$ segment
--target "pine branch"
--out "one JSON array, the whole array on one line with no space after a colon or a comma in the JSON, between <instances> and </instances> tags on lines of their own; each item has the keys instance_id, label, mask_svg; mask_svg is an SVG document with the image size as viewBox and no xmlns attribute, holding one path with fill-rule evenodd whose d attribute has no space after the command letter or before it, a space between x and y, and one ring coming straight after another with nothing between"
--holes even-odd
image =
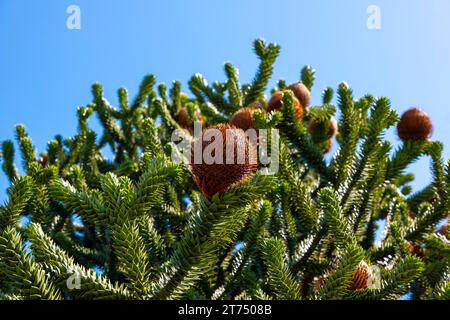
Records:
<instances>
[{"instance_id":1,"label":"pine branch","mask_svg":"<svg viewBox=\"0 0 450 320\"><path fill-rule=\"evenodd\" d=\"M202 75L197 73L189 79L189 87L191 91L197 98L200 104L206 102L206 99L221 111L230 110L227 102L224 98L223 93L222 94L214 90L208 84L206 80Z\"/></svg>"},{"instance_id":2,"label":"pine branch","mask_svg":"<svg viewBox=\"0 0 450 320\"><path fill-rule=\"evenodd\" d=\"M401 147L397 150L395 154L388 163L388 166L386 174L386 180L392 180L398 177L407 166L417 160L421 155L425 154L431 142L424 140L419 140L417 141L405 141Z\"/></svg>"},{"instance_id":3,"label":"pine branch","mask_svg":"<svg viewBox=\"0 0 450 320\"><path fill-rule=\"evenodd\" d=\"M118 228L115 228L113 233L114 249L117 256L118 264L118 271L124 274L128 280L132 288L135 293L135 297L139 299L145 297L150 293L151 287L149 266L147 262L147 255L145 250L144 241L140 235L138 225L134 222L128 222Z\"/></svg>"},{"instance_id":4,"label":"pine branch","mask_svg":"<svg viewBox=\"0 0 450 320\"><path fill-rule=\"evenodd\" d=\"M107 136L112 138L114 140L109 142L114 149L113 141L121 144L125 144L125 140L122 129L117 123L114 117L116 110L112 108L109 104L103 97L103 91L102 87L99 83L95 83L92 87L92 92L94 99L94 107L97 114Z\"/></svg>"},{"instance_id":5,"label":"pine branch","mask_svg":"<svg viewBox=\"0 0 450 320\"><path fill-rule=\"evenodd\" d=\"M273 180L268 176L256 176L252 182L242 184L232 187L219 199L216 194L210 201L202 197L201 210L200 214L190 223L191 227L185 231L181 239L177 243L167 269L154 289L153 298L160 299L181 297L205 274L214 275L217 261L217 251L233 242L248 218L248 207L260 200L260 195L273 188Z\"/></svg>"},{"instance_id":6,"label":"pine branch","mask_svg":"<svg viewBox=\"0 0 450 320\"><path fill-rule=\"evenodd\" d=\"M147 97L151 92L155 83L155 76L151 74L147 74L143 79L140 85L139 91L132 105L132 108L136 108L144 102Z\"/></svg>"},{"instance_id":7,"label":"pine branch","mask_svg":"<svg viewBox=\"0 0 450 320\"><path fill-rule=\"evenodd\" d=\"M131 297L130 293L123 286L116 284L112 284L102 276L96 275L95 271L79 265L53 242L50 237L46 236L39 224L31 223L27 227L27 233L32 243L32 250L36 258L36 262L40 264L51 273L60 290L78 299L126 299ZM72 290L68 285L73 278L74 281ZM78 287L76 281L79 280Z\"/></svg>"},{"instance_id":8,"label":"pine branch","mask_svg":"<svg viewBox=\"0 0 450 320\"><path fill-rule=\"evenodd\" d=\"M262 95L266 88L269 79L272 74L273 70L273 65L280 51L280 46L272 43L267 45L262 39L258 39L253 43L254 50L258 57L261 61L257 72L253 81L248 91L245 96L244 102L244 106L248 106L253 102L258 99L259 96Z\"/></svg>"},{"instance_id":9,"label":"pine branch","mask_svg":"<svg viewBox=\"0 0 450 320\"><path fill-rule=\"evenodd\" d=\"M327 277L324 283L320 288L314 298L327 300L332 299L342 299L349 291L352 275L355 268L363 258L363 252L362 248L356 245L350 245L345 248L342 257L337 264L331 275Z\"/></svg>"},{"instance_id":10,"label":"pine branch","mask_svg":"<svg viewBox=\"0 0 450 320\"><path fill-rule=\"evenodd\" d=\"M311 90L312 87L315 79L315 70L310 66L306 66L302 68L301 73L301 80L304 85L309 89L307 90Z\"/></svg>"},{"instance_id":11,"label":"pine branch","mask_svg":"<svg viewBox=\"0 0 450 320\"><path fill-rule=\"evenodd\" d=\"M323 158L323 154L315 145L301 124L296 120L293 105L293 96L292 92L286 92L283 97L282 103L283 121L287 125L286 129L281 132L286 135L289 141L294 147L298 149L299 154L305 161L308 165L315 169L324 176L325 180L332 180L332 176Z\"/></svg>"},{"instance_id":12,"label":"pine branch","mask_svg":"<svg viewBox=\"0 0 450 320\"><path fill-rule=\"evenodd\" d=\"M36 156L35 152L36 152L34 147L32 144L31 140L25 130L25 127L22 125L17 125L16 128L16 138L20 148L24 167L27 170L33 162L36 162Z\"/></svg>"},{"instance_id":13,"label":"pine branch","mask_svg":"<svg viewBox=\"0 0 450 320\"><path fill-rule=\"evenodd\" d=\"M92 192L91 194L77 190L69 183L63 180L59 180L50 184L49 189L50 194L57 200L63 203L67 210L73 210L87 221L103 223L107 221L106 209L103 203L103 200L98 192Z\"/></svg>"},{"instance_id":14,"label":"pine branch","mask_svg":"<svg viewBox=\"0 0 450 320\"><path fill-rule=\"evenodd\" d=\"M8 195L8 201L4 205L0 207L0 230L4 230L8 226L14 226L17 224L19 216L23 213L32 195L32 191L33 183L31 178L27 176L23 176L15 180L9 190Z\"/></svg>"},{"instance_id":15,"label":"pine branch","mask_svg":"<svg viewBox=\"0 0 450 320\"><path fill-rule=\"evenodd\" d=\"M242 104L242 94L238 84L238 76L239 72L237 68L235 68L230 62L226 62L224 66L225 73L228 79L226 86L229 94L228 97L229 103L231 108L230 113L236 111Z\"/></svg>"},{"instance_id":16,"label":"pine branch","mask_svg":"<svg viewBox=\"0 0 450 320\"><path fill-rule=\"evenodd\" d=\"M19 293L28 299L58 300L62 299L61 293L55 287L50 278L36 263L28 252L23 247L22 239L13 227L8 227L2 230L0 237L0 275L7 278L3 280L17 288Z\"/></svg>"},{"instance_id":17,"label":"pine branch","mask_svg":"<svg viewBox=\"0 0 450 320\"><path fill-rule=\"evenodd\" d=\"M356 240L352 232L349 224L347 220L343 215L340 206L339 202L333 190L329 188L326 188L319 191L318 200L324 216L323 225L325 225L329 232L330 239L337 245L342 248L350 244L356 244Z\"/></svg>"},{"instance_id":18,"label":"pine branch","mask_svg":"<svg viewBox=\"0 0 450 320\"><path fill-rule=\"evenodd\" d=\"M268 220L273 210L271 203L266 200L262 204L256 216L251 221L248 229L243 237L244 248L235 255L233 257L231 263L230 261L231 270L225 281L224 286L220 288L222 291L219 296L222 297L229 297L232 290L236 289L239 285L245 284L245 280L242 273L251 267L252 261L255 257L256 253L258 250L258 241L263 237L263 233Z\"/></svg>"},{"instance_id":19,"label":"pine branch","mask_svg":"<svg viewBox=\"0 0 450 320\"><path fill-rule=\"evenodd\" d=\"M330 87L328 87L324 89L322 93L322 100L324 105L326 104L330 104L332 99L333 99L333 94L334 92L332 88Z\"/></svg>"},{"instance_id":20,"label":"pine branch","mask_svg":"<svg viewBox=\"0 0 450 320\"><path fill-rule=\"evenodd\" d=\"M14 146L12 141L8 140L2 142L1 154L3 158L2 168L8 178L10 182L12 182L16 179L18 174L17 169L14 163Z\"/></svg>"},{"instance_id":21,"label":"pine branch","mask_svg":"<svg viewBox=\"0 0 450 320\"><path fill-rule=\"evenodd\" d=\"M204 103L200 105L200 109L203 115L208 119L208 123L214 124L227 122L228 118L217 110L214 105L208 103Z\"/></svg>"},{"instance_id":22,"label":"pine branch","mask_svg":"<svg viewBox=\"0 0 450 320\"><path fill-rule=\"evenodd\" d=\"M335 157L331 165L333 169L333 173L337 177L334 182L335 188L339 187L348 177L350 168L355 158L357 144L360 131L360 115L358 110L355 106L351 90L346 83L342 83L339 85L338 94L339 98L338 103L341 114L339 121L339 133L337 138L341 146L339 152Z\"/></svg>"},{"instance_id":23,"label":"pine branch","mask_svg":"<svg viewBox=\"0 0 450 320\"><path fill-rule=\"evenodd\" d=\"M275 294L277 299L284 300L297 300L301 299L301 291L300 287L289 270L286 260L286 254L282 240L275 238L271 238L264 241L261 246L262 255L267 269L268 282Z\"/></svg>"}]
</instances>

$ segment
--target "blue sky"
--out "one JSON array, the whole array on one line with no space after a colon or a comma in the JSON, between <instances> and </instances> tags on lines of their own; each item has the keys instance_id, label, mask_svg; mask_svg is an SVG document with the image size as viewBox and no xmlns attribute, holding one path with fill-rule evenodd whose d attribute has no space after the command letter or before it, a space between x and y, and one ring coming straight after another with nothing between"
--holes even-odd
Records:
<instances>
[{"instance_id":1,"label":"blue sky","mask_svg":"<svg viewBox=\"0 0 450 320\"><path fill-rule=\"evenodd\" d=\"M15 124L24 123L39 151L44 149L48 140L58 133L67 136L74 134L76 129L76 107L91 102L90 87L94 81L102 82L108 101L117 102L116 91L121 86L128 88L130 95L134 95L143 76L147 73L155 73L159 82L169 83L175 79L181 80L186 91L186 81L196 72L200 72L210 81L224 79L222 68L224 61L231 61L239 68L242 82L253 78L258 62L251 48L252 41L259 37L279 43L283 49L276 63L271 86L281 77L289 82L298 80L301 67L308 64L315 68L317 78L312 93L312 104L319 103L322 89L327 86L335 87L344 79L353 89L356 97L369 93L390 97L394 109L401 112L411 106L421 106L433 117L435 128L433 138L445 142L444 157L450 159L450 141L449 132L450 105L447 99L450 81L450 0L397 1L381 0L311 1L289 0L268 1L258 0L229 0L225 1L181 0L122 1L114 0L51 0L43 1L0 0L0 140L13 138ZM415 189L424 186L429 180L429 160L423 159L410 168L416 173ZM66 28L67 8L72 3L81 8L81 30L70 30ZM378 5L381 11L381 30L369 30L366 26L367 15L366 10L369 5ZM3 173L0 177L0 198L4 198L4 190L8 185ZM396 144L400 143L392 131L386 136Z\"/></svg>"}]
</instances>

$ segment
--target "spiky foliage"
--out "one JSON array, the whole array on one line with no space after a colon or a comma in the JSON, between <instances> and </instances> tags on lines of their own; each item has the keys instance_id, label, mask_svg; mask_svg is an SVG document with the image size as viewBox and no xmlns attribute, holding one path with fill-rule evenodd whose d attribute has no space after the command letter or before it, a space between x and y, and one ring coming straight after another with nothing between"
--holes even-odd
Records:
<instances>
[{"instance_id":1,"label":"spiky foliage","mask_svg":"<svg viewBox=\"0 0 450 320\"><path fill-rule=\"evenodd\" d=\"M210 84L198 73L188 81L192 97L182 92L181 84L175 80L168 89L151 74L145 77L135 98L130 101L124 88L118 89L119 105L117 109L106 100L99 82L92 85L93 101L77 109L79 131L72 137L54 136L43 153L38 154L24 126L18 124L16 132L23 170L17 170L14 143L8 140L1 144L2 167L11 184L4 203L0 208L0 299L377 299L396 299L409 292L413 299L450 299L450 247L448 237L435 231L436 224L446 217L450 209L450 163L443 164L441 143L429 140L407 140L395 150L384 137L385 130L397 124L398 118L387 98L368 95L356 99L347 83L338 84L336 105L332 103L334 90L328 87L322 91L322 104L302 109L302 117L296 116L295 93L281 79L274 91L284 90L278 107L267 114L267 87L280 46L258 40L253 44L260 63L253 82L240 85L237 70L229 61L224 67L227 80ZM258 128L280 130L277 148L271 151L280 158L278 170L269 176L263 163L244 180L229 185L219 193L203 195L193 182L190 164L178 160L186 158L179 147L183 144L188 150L195 137L194 123L210 127L229 122L241 109L255 107L245 120ZM337 151L331 161L325 160L321 145L308 128L323 122L327 129L337 110ZM432 180L424 189L412 194L409 183L415 178L408 170L409 165L421 156L430 156ZM308 66L301 70L302 91L314 93L314 70ZM95 132L87 123L95 115L103 130ZM276 140L272 133L259 136L258 143ZM374 237L380 221L385 221L381 239ZM108 147L114 156L107 158L103 152ZM324 133L325 141L334 135L335 131ZM366 288L368 274L373 285Z\"/></svg>"}]
</instances>

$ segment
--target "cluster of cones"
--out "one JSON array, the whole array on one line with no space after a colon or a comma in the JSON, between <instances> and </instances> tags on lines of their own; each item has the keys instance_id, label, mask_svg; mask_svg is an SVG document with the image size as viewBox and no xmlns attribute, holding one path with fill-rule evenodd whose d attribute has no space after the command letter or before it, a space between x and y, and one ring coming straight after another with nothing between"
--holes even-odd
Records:
<instances>
[{"instance_id":1,"label":"cluster of cones","mask_svg":"<svg viewBox=\"0 0 450 320\"><path fill-rule=\"evenodd\" d=\"M358 264L353 271L350 283L348 289L351 291L362 290L370 288L373 284L375 280L375 276L371 267L363 260ZM404 240L404 244L408 252L416 256L421 259L426 259L427 253L425 249L419 245L411 242L407 240ZM449 224L445 222L439 229L437 233L445 237L450 241ZM314 285L317 290L322 286L328 276L326 275L316 279Z\"/></svg>"},{"instance_id":2,"label":"cluster of cones","mask_svg":"<svg viewBox=\"0 0 450 320\"><path fill-rule=\"evenodd\" d=\"M204 130L201 136L197 138L192 147L191 168L192 166L193 179L202 193L208 198L217 193L221 193L234 184L242 181L248 178L257 171L257 147L255 141L251 141L245 132L249 129L258 129L253 117L254 113L258 110L264 110L268 112L275 110L280 110L282 106L282 100L286 90L291 90L294 95L294 108L297 121L301 121L310 102L310 93L307 87L303 83L300 82L292 84L282 91L275 91L265 107L258 101L247 107L242 108L235 112L229 119L229 123L217 125ZM220 133L222 137L223 154L223 164L208 164L201 161L196 164L194 157L195 151L201 150L202 153L215 140L203 141L203 136L209 129L217 129ZM235 162L225 164L225 158L231 151L236 159L240 144L245 151L244 160L239 163ZM330 138L337 132L337 126L334 120L332 130L325 130L327 138ZM317 124L311 124L309 128L310 133L314 137L321 127ZM179 115L178 121L180 125L188 122L183 120L187 114L183 116L184 112ZM232 132L227 138L227 131Z\"/></svg>"},{"instance_id":3,"label":"cluster of cones","mask_svg":"<svg viewBox=\"0 0 450 320\"><path fill-rule=\"evenodd\" d=\"M301 82L297 82L286 87L286 89L274 91L265 107L258 100L250 106L239 109L230 118L228 123L218 125L205 129L201 136L197 138L192 147L193 152L196 148L203 151L215 140L203 141L203 134L210 129L217 129L222 136L223 146L223 164L212 163L208 164L201 161L196 164L193 157L191 160L193 178L200 191L208 198L217 193L221 193L232 185L248 178L257 171L257 146L248 137L245 132L249 129L258 129L252 115L258 110L264 110L269 113L275 110L281 110L283 96L289 89L293 94L293 105L296 121L303 121L310 102L310 93L307 87ZM399 137L403 141L428 139L431 135L433 127L430 117L421 109L414 107L404 113L397 125L397 132ZM331 118L322 122L310 120L307 126L307 130L313 142L326 154L331 149L333 137L338 133L338 125L335 119ZM178 114L177 121L182 128L190 130L192 117L186 108L181 108ZM245 150L244 162L225 163L225 156L230 152L236 153L238 144ZM203 118L200 112L196 112L193 116L203 124ZM226 133L229 129L234 129L226 144ZM231 148L226 146L231 143Z\"/></svg>"},{"instance_id":4,"label":"cluster of cones","mask_svg":"<svg viewBox=\"0 0 450 320\"><path fill-rule=\"evenodd\" d=\"M294 94L293 99L293 105L296 121L303 121L307 109L310 103L310 93L307 87L302 82L298 82L285 87L287 89L275 91L267 103L265 110L267 112L280 111L282 107L282 102L284 94L289 90ZM333 137L337 134L338 127L335 119L332 118L325 122L310 121L307 129L314 143L325 153L330 151ZM229 123L244 130L251 128L257 129L253 119L253 113L257 110L262 108L262 106L259 102L256 106L239 109L231 118Z\"/></svg>"},{"instance_id":5,"label":"cluster of cones","mask_svg":"<svg viewBox=\"0 0 450 320\"><path fill-rule=\"evenodd\" d=\"M373 271L371 267L362 259L359 264L354 268L352 275L348 288L350 291L354 291L367 289L371 287L376 279ZM416 256L421 259L426 259L427 254L426 249L417 244L415 244L407 240L403 240L407 251L411 254ZM441 226L437 232L438 233L443 236L450 240L449 225L450 224L446 223ZM315 279L314 285L317 290L322 286L328 276L326 275L320 277Z\"/></svg>"}]
</instances>

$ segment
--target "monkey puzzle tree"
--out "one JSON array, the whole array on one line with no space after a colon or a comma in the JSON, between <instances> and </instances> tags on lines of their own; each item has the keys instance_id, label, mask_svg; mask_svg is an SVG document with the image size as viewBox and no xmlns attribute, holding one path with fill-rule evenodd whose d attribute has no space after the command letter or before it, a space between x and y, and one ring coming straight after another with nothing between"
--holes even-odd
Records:
<instances>
[{"instance_id":1,"label":"monkey puzzle tree","mask_svg":"<svg viewBox=\"0 0 450 320\"><path fill-rule=\"evenodd\" d=\"M226 81L209 84L199 73L189 80L190 96L181 92L181 84L175 80L168 91L164 84L156 85L153 74L145 77L135 98L130 100L125 88L118 89L119 105L116 109L105 99L99 82L92 86L93 102L77 109L78 131L73 137L56 136L39 156L23 125L16 126L16 136L22 159L23 174L19 174L14 162L14 143L8 140L2 143L2 168L11 182L6 202L0 208L0 299L397 299L409 292L413 299L450 299L450 247L446 225L436 232L436 224L448 216L450 205L450 164L442 161L442 143L429 140L432 126L429 117L420 109L411 109L399 120L387 98L366 95L356 100L347 84L339 83L336 100L332 88L323 89L321 105L309 106L315 72L309 67L303 67L299 81L290 85L280 80L268 100L264 94L280 47L257 39L253 47L261 63L252 83L239 84L237 69L230 63L225 64ZM251 151L275 139L274 133L279 133L275 149L268 151L279 163L277 172L267 172L267 164L249 162L257 156L249 152L241 164L179 163L172 157L180 152L178 141L172 139L174 131L189 145L198 145L202 151L209 146L201 138L204 134L194 135L194 123L219 130L234 129L233 141ZM409 165L421 156L430 156L432 180L422 191L411 194L410 183L415 177L406 171ZM396 124L403 143L396 151L384 137L385 131ZM259 133L256 143L249 140L243 129L269 129L266 135ZM95 132L86 121L96 113L103 132ZM339 147L330 162L324 158L334 139ZM381 240L374 237L381 220L385 222ZM108 159L102 152L107 147L114 156Z\"/></svg>"}]
</instances>

